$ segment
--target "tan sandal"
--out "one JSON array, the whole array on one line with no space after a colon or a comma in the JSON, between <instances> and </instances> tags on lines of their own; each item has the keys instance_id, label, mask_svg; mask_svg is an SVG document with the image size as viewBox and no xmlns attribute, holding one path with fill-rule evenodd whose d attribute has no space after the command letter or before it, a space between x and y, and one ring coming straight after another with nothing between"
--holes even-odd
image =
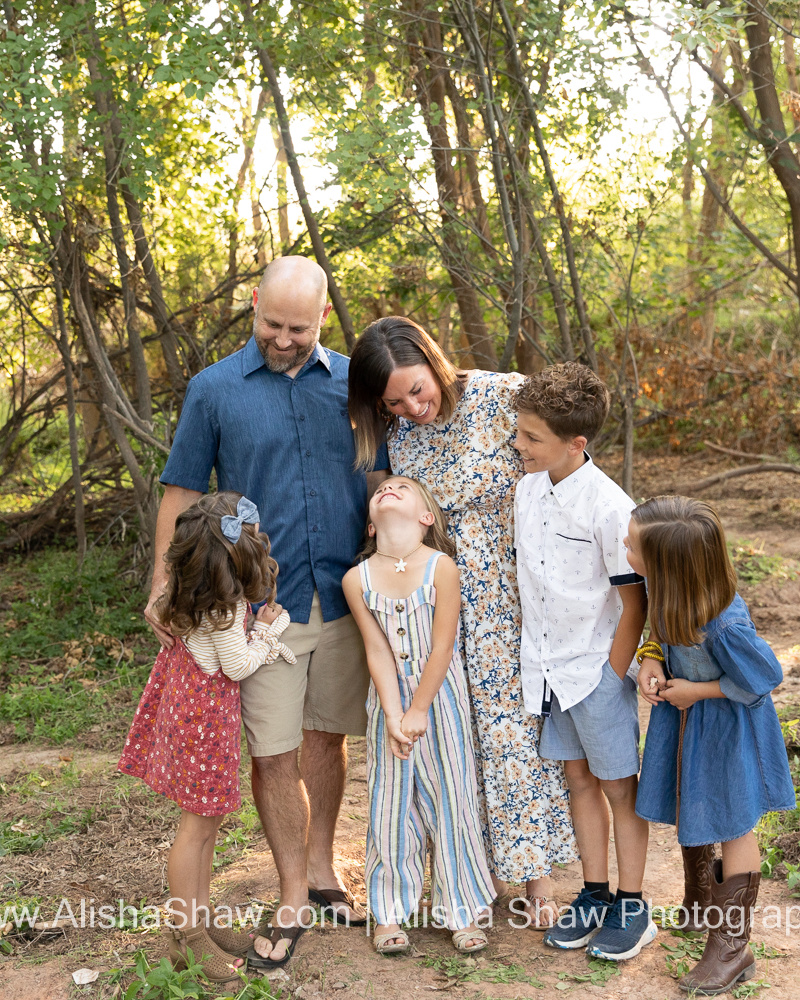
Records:
<instances>
[{"instance_id":1,"label":"tan sandal","mask_svg":"<svg viewBox=\"0 0 800 1000\"><path fill-rule=\"evenodd\" d=\"M173 967L177 970L185 968L187 963L187 951L191 949L194 961L202 966L203 972L210 983L222 984L242 981L239 973L245 973L246 961L239 966L234 966L235 957L222 949L210 938L207 928L201 923L185 931L168 926L167 931L170 935L169 952Z\"/></svg>"},{"instance_id":2,"label":"tan sandal","mask_svg":"<svg viewBox=\"0 0 800 1000\"><path fill-rule=\"evenodd\" d=\"M454 946L459 953L466 954L479 951L486 947L488 943L488 939L484 931L476 928L467 928L457 930L452 932L452 941ZM477 941L479 944L466 945L470 941Z\"/></svg>"},{"instance_id":3,"label":"tan sandal","mask_svg":"<svg viewBox=\"0 0 800 1000\"><path fill-rule=\"evenodd\" d=\"M399 929L388 933L373 935L373 942L376 952L382 955L406 953L410 952L411 948L410 941L407 933L403 929Z\"/></svg>"},{"instance_id":4,"label":"tan sandal","mask_svg":"<svg viewBox=\"0 0 800 1000\"><path fill-rule=\"evenodd\" d=\"M540 931L545 931L553 927L558 918L558 907L553 898L548 896L529 895L525 897L527 906L526 907L531 916L531 928ZM548 922L543 922L541 916L544 911L551 913L551 920Z\"/></svg>"}]
</instances>

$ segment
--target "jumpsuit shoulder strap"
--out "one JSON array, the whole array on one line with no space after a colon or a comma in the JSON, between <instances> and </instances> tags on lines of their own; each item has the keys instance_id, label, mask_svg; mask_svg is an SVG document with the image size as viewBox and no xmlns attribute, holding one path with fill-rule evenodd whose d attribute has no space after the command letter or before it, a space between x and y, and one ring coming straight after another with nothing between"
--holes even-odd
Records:
<instances>
[{"instance_id":1,"label":"jumpsuit shoulder strap","mask_svg":"<svg viewBox=\"0 0 800 1000\"><path fill-rule=\"evenodd\" d=\"M444 554L439 551L435 551L430 557L426 566L423 582L423 586L433 585L434 583L435 568L439 558Z\"/></svg>"}]
</instances>

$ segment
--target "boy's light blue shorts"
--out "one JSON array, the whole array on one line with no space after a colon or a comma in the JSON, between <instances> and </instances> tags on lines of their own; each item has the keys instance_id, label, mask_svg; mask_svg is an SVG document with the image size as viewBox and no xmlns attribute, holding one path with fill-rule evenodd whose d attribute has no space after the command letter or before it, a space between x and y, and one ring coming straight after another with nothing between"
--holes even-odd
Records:
<instances>
[{"instance_id":1,"label":"boy's light blue shorts","mask_svg":"<svg viewBox=\"0 0 800 1000\"><path fill-rule=\"evenodd\" d=\"M587 697L563 712L554 693L552 703L552 715L544 719L539 745L539 753L542 758L557 760L571 760L586 759L591 773L600 780L614 780L639 774L639 735L637 683L627 674L622 681L607 660L603 665L600 683Z\"/></svg>"}]
</instances>

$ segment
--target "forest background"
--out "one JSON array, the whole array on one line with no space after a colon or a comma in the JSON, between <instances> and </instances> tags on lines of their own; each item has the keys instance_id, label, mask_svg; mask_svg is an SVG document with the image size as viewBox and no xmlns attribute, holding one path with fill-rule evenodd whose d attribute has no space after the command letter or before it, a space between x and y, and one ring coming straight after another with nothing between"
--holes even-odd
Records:
<instances>
[{"instance_id":1,"label":"forest background","mask_svg":"<svg viewBox=\"0 0 800 1000\"><path fill-rule=\"evenodd\" d=\"M347 353L368 321L393 312L416 318L463 367L527 371L575 356L600 371L614 392L614 412L598 449L624 444L622 485L630 489L634 446L692 450L704 441L793 464L800 448L797 394L800 285L800 100L795 49L800 19L794 2L568 2L564 0L410 2L170 3L5 0L0 28L0 294L0 547L15 550L45 543L59 533L76 538L79 562L89 542L130 534L144 575L158 500L157 485L189 377L244 344L251 330L251 290L267 261L280 254L314 255L326 270L336 314L322 332L325 345Z\"/></svg>"},{"instance_id":2,"label":"forest background","mask_svg":"<svg viewBox=\"0 0 800 1000\"><path fill-rule=\"evenodd\" d=\"M597 369L613 390L612 414L594 453L625 488L701 490L716 475L759 474L713 486L746 600L785 666L781 711L796 786L800 787L800 679L796 678L800 502L796 488L800 466L800 90L796 73L800 15L796 1L450 0L168 3L4 0L0 11L0 450L0 962L4 997L83 997L69 975L85 963L105 970L94 995L114 998L133 976L138 990L158 952L121 913L113 935L48 926L61 898L162 905L175 809L142 784L114 773L122 739L152 664L156 644L142 617L162 470L190 376L245 344L252 327L251 293L268 261L284 253L314 256L327 272L334 311L322 331L323 344L346 354L370 320L393 313L414 317L461 366L527 372L574 357ZM535 949L517 967L518 943L510 931L478 972L439 955L433 934L418 961L385 981L366 939L315 935L292 971L292 995L309 996L328 975L341 996L406 996L422 982L444 989L483 977L494 996L536 995L542 983L589 992L619 972L573 964L553 970ZM222 899L268 898L278 884L251 800L224 824L215 850L216 890ZM764 874L784 877L766 891L784 906L800 886L800 811L760 824ZM355 741L336 850L349 886L362 893L365 802L363 746ZM624 991L660 1000L689 943L667 939L666 950L626 969ZM681 898L678 848L660 832L648 874L664 903ZM777 961L756 986L794 996L794 963ZM790 954L777 936L759 943L759 958ZM253 980L239 997L266 1000L274 986ZM48 919L10 917L21 908Z\"/></svg>"}]
</instances>

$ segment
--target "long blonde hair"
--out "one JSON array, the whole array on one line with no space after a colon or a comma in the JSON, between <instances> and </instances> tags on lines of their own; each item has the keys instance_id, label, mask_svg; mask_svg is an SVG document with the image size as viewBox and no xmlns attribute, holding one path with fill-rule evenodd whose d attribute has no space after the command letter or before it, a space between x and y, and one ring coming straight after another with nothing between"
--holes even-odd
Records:
<instances>
[{"instance_id":1,"label":"long blonde hair","mask_svg":"<svg viewBox=\"0 0 800 1000\"><path fill-rule=\"evenodd\" d=\"M644 502L633 511L631 517L638 529L641 555L647 575L651 638L672 645L696 645L703 641L703 628L732 602L736 592L736 574L727 551L724 529L714 509L704 501L678 496L658 496Z\"/></svg>"},{"instance_id":2,"label":"long blonde hair","mask_svg":"<svg viewBox=\"0 0 800 1000\"><path fill-rule=\"evenodd\" d=\"M454 559L456 554L456 547L448 534L448 528L446 516L428 488L418 481L409 477L399 476L389 476L385 482L395 479L402 479L412 484L422 498L429 512L433 514L434 519L423 538L424 544L440 551ZM369 557L377 551L377 540L375 535L370 536L368 532L370 522L368 521L365 531L363 544L355 562L360 562Z\"/></svg>"}]
</instances>

